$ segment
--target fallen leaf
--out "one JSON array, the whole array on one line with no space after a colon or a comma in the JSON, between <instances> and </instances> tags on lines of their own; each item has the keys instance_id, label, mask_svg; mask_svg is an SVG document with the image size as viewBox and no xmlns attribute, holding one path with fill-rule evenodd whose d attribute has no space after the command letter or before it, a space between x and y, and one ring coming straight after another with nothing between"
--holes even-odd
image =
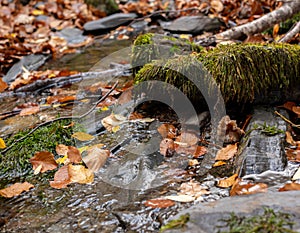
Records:
<instances>
[{"instance_id":1,"label":"fallen leaf","mask_svg":"<svg viewBox=\"0 0 300 233\"><path fill-rule=\"evenodd\" d=\"M175 201L179 202L183 202L185 203L194 201L196 198L192 196L186 195L173 195L171 196L165 196L164 198Z\"/></svg>"},{"instance_id":2,"label":"fallen leaf","mask_svg":"<svg viewBox=\"0 0 300 233\"><path fill-rule=\"evenodd\" d=\"M286 142L290 144L291 145L296 145L296 143L293 138L290 132L288 131L286 131Z\"/></svg>"},{"instance_id":3,"label":"fallen leaf","mask_svg":"<svg viewBox=\"0 0 300 233\"><path fill-rule=\"evenodd\" d=\"M87 157L86 155L82 160L89 169L90 171L95 172L99 171L99 170L105 163L110 154L110 151L108 150L100 149L96 147L89 149Z\"/></svg>"},{"instance_id":4,"label":"fallen leaf","mask_svg":"<svg viewBox=\"0 0 300 233\"><path fill-rule=\"evenodd\" d=\"M296 149L289 149L286 151L286 155L288 160L294 162L300 162L300 146L298 145Z\"/></svg>"},{"instance_id":5,"label":"fallen leaf","mask_svg":"<svg viewBox=\"0 0 300 233\"><path fill-rule=\"evenodd\" d=\"M63 156L67 155L68 150L68 146L62 144L58 144L56 147L56 152L58 155L62 155Z\"/></svg>"},{"instance_id":6,"label":"fallen leaf","mask_svg":"<svg viewBox=\"0 0 300 233\"><path fill-rule=\"evenodd\" d=\"M42 151L40 152L36 152L34 156L30 159L30 161L33 167L33 170L36 170L41 164L42 166L42 168L40 170L41 173L43 173L49 170L53 170L57 168L58 165L55 160L53 154L47 151Z\"/></svg>"},{"instance_id":7,"label":"fallen leaf","mask_svg":"<svg viewBox=\"0 0 300 233\"><path fill-rule=\"evenodd\" d=\"M172 139L168 138L165 138L161 141L160 146L160 153L165 156L168 157L169 157L173 156L175 151L174 142Z\"/></svg>"},{"instance_id":8,"label":"fallen leaf","mask_svg":"<svg viewBox=\"0 0 300 233\"><path fill-rule=\"evenodd\" d=\"M62 167L55 173L54 177L54 181L50 181L50 186L57 189L66 188L68 184L72 183L71 182L71 178L70 177L68 165L66 165Z\"/></svg>"},{"instance_id":9,"label":"fallen leaf","mask_svg":"<svg viewBox=\"0 0 300 233\"><path fill-rule=\"evenodd\" d=\"M29 191L29 189L34 187L35 186L27 182L23 182L25 183L16 183L6 188L0 190L0 195L4 197L9 198L20 195L23 191Z\"/></svg>"},{"instance_id":10,"label":"fallen leaf","mask_svg":"<svg viewBox=\"0 0 300 233\"><path fill-rule=\"evenodd\" d=\"M70 163L70 160L69 160L67 155L64 156L57 159L56 160L57 163L60 164L65 164L65 165Z\"/></svg>"},{"instance_id":11,"label":"fallen leaf","mask_svg":"<svg viewBox=\"0 0 300 233\"><path fill-rule=\"evenodd\" d=\"M294 175L293 174L292 180L296 180L300 179L300 168L298 168L298 169Z\"/></svg>"},{"instance_id":12,"label":"fallen leaf","mask_svg":"<svg viewBox=\"0 0 300 233\"><path fill-rule=\"evenodd\" d=\"M21 110L20 115L21 116L31 115L39 112L40 111L40 107L38 106L31 106L33 107L26 108Z\"/></svg>"},{"instance_id":13,"label":"fallen leaf","mask_svg":"<svg viewBox=\"0 0 300 233\"><path fill-rule=\"evenodd\" d=\"M218 161L214 163L213 166L214 167L216 167L221 166L226 164L226 162L222 161Z\"/></svg>"},{"instance_id":14,"label":"fallen leaf","mask_svg":"<svg viewBox=\"0 0 300 233\"><path fill-rule=\"evenodd\" d=\"M300 184L296 183L288 183L283 186L284 187L279 188L278 192L279 191L281 192L284 191L291 191L298 190L296 191L300 190Z\"/></svg>"},{"instance_id":15,"label":"fallen leaf","mask_svg":"<svg viewBox=\"0 0 300 233\"><path fill-rule=\"evenodd\" d=\"M224 148L220 149L217 153L215 160L228 160L234 157L237 152L237 143L228 145Z\"/></svg>"},{"instance_id":16,"label":"fallen leaf","mask_svg":"<svg viewBox=\"0 0 300 233\"><path fill-rule=\"evenodd\" d=\"M106 117L101 120L102 125L110 132L114 131L112 130L117 128L115 128L115 127L120 125L125 122L126 118L120 115L117 115L112 113L112 114Z\"/></svg>"},{"instance_id":17,"label":"fallen leaf","mask_svg":"<svg viewBox=\"0 0 300 233\"><path fill-rule=\"evenodd\" d=\"M177 194L182 195L187 195L193 197L197 200L204 195L211 193L207 190L207 188L206 187L202 187L200 183L192 180L191 181L183 183L181 185L179 189L181 191Z\"/></svg>"},{"instance_id":18,"label":"fallen leaf","mask_svg":"<svg viewBox=\"0 0 300 233\"><path fill-rule=\"evenodd\" d=\"M82 162L82 158L80 153L78 149L77 148L72 146L68 146L68 150L67 154L68 158L69 159L71 163L80 163Z\"/></svg>"},{"instance_id":19,"label":"fallen leaf","mask_svg":"<svg viewBox=\"0 0 300 233\"><path fill-rule=\"evenodd\" d=\"M206 154L207 152L207 148L203 146L197 146L196 151L192 154L193 156L193 158L198 158Z\"/></svg>"},{"instance_id":20,"label":"fallen leaf","mask_svg":"<svg viewBox=\"0 0 300 233\"><path fill-rule=\"evenodd\" d=\"M0 94L2 92L6 89L7 89L8 86L7 83L2 80L2 78L0 78Z\"/></svg>"},{"instance_id":21,"label":"fallen leaf","mask_svg":"<svg viewBox=\"0 0 300 233\"><path fill-rule=\"evenodd\" d=\"M160 125L157 129L157 130L162 137L165 138L170 138L172 139L176 137L176 129L174 125L168 124L164 124Z\"/></svg>"},{"instance_id":22,"label":"fallen leaf","mask_svg":"<svg viewBox=\"0 0 300 233\"><path fill-rule=\"evenodd\" d=\"M230 196L241 195L247 195L264 192L267 192L267 188L268 188L267 184L263 183L254 183L247 181L243 181L239 178L237 178L230 191Z\"/></svg>"},{"instance_id":23,"label":"fallen leaf","mask_svg":"<svg viewBox=\"0 0 300 233\"><path fill-rule=\"evenodd\" d=\"M195 166L199 164L199 161L196 159L193 159L188 161L188 166L192 166L190 167Z\"/></svg>"},{"instance_id":24,"label":"fallen leaf","mask_svg":"<svg viewBox=\"0 0 300 233\"><path fill-rule=\"evenodd\" d=\"M70 169L68 169L70 176L71 181L74 182L82 184L92 183L94 179L94 174L88 169L81 165L75 165L69 164L68 167Z\"/></svg>"},{"instance_id":25,"label":"fallen leaf","mask_svg":"<svg viewBox=\"0 0 300 233\"><path fill-rule=\"evenodd\" d=\"M0 139L0 149L5 149L6 147L5 141L1 138Z\"/></svg>"},{"instance_id":26,"label":"fallen leaf","mask_svg":"<svg viewBox=\"0 0 300 233\"><path fill-rule=\"evenodd\" d=\"M219 0L212 0L210 3L211 7L217 12L218 12L218 13L223 11L224 8L223 3Z\"/></svg>"},{"instance_id":27,"label":"fallen leaf","mask_svg":"<svg viewBox=\"0 0 300 233\"><path fill-rule=\"evenodd\" d=\"M94 136L83 132L77 132L71 135L73 136L71 137L75 138L80 141L89 141L94 139Z\"/></svg>"},{"instance_id":28,"label":"fallen leaf","mask_svg":"<svg viewBox=\"0 0 300 233\"><path fill-rule=\"evenodd\" d=\"M153 208L165 208L175 205L175 202L171 200L165 199L150 199L152 200L148 200L143 204L146 206Z\"/></svg>"},{"instance_id":29,"label":"fallen leaf","mask_svg":"<svg viewBox=\"0 0 300 233\"><path fill-rule=\"evenodd\" d=\"M47 99L47 104L51 104L59 102L59 103L63 103L73 101L77 98L74 96L69 96L61 95L57 95L55 96L48 96Z\"/></svg>"},{"instance_id":30,"label":"fallen leaf","mask_svg":"<svg viewBox=\"0 0 300 233\"><path fill-rule=\"evenodd\" d=\"M84 146L80 148L77 149L81 152L79 153L81 153L85 151L94 150L92 149L97 148L102 149L104 146L104 144L98 143L100 144L96 144L91 146Z\"/></svg>"},{"instance_id":31,"label":"fallen leaf","mask_svg":"<svg viewBox=\"0 0 300 233\"><path fill-rule=\"evenodd\" d=\"M296 103L290 101L286 102L283 106L279 106L282 107L290 111L294 111L292 110L295 105L296 107Z\"/></svg>"},{"instance_id":32,"label":"fallen leaf","mask_svg":"<svg viewBox=\"0 0 300 233\"><path fill-rule=\"evenodd\" d=\"M196 134L189 132L182 132L181 135L176 138L176 142L180 144L181 146L185 146L187 147L196 145L198 143L199 139Z\"/></svg>"},{"instance_id":33,"label":"fallen leaf","mask_svg":"<svg viewBox=\"0 0 300 233\"><path fill-rule=\"evenodd\" d=\"M235 182L238 176L239 175L235 174L225 179L219 180L217 185L218 187L227 188L232 186Z\"/></svg>"}]
</instances>

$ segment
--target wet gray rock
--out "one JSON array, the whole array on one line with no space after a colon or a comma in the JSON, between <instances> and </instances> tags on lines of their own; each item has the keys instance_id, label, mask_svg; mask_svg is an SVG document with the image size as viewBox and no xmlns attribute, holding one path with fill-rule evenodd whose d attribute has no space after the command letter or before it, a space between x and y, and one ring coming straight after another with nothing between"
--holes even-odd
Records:
<instances>
[{"instance_id":1,"label":"wet gray rock","mask_svg":"<svg viewBox=\"0 0 300 233\"><path fill-rule=\"evenodd\" d=\"M30 54L32 55L25 56L18 62L14 64L3 78L3 81L10 83L15 80L18 75L24 72L23 67L30 71L38 69L38 68L44 64L46 60L50 57L49 55L35 54Z\"/></svg>"},{"instance_id":2,"label":"wet gray rock","mask_svg":"<svg viewBox=\"0 0 300 233\"><path fill-rule=\"evenodd\" d=\"M282 171L286 168L287 161L284 150L284 146L283 146L285 134L283 133L279 133L275 135L269 136L260 130L253 130L249 135L246 142L242 143L245 147L242 153L238 156L236 164L240 168L241 166L240 172L239 172L241 176L252 174L258 174L264 172L268 170L275 171ZM253 129L255 125L261 127L265 124L268 126L274 126L284 132L286 131L286 124L280 117L275 115L273 108L266 109L262 108L256 108L253 113L253 117L246 131Z\"/></svg>"},{"instance_id":3,"label":"wet gray rock","mask_svg":"<svg viewBox=\"0 0 300 233\"><path fill-rule=\"evenodd\" d=\"M86 40L87 36L83 36L83 31L77 28L65 28L55 34L57 34L57 36L64 38L67 42L69 44L75 44L84 42Z\"/></svg>"},{"instance_id":4,"label":"wet gray rock","mask_svg":"<svg viewBox=\"0 0 300 233\"><path fill-rule=\"evenodd\" d=\"M189 233L215 233L219 231L226 231L225 223L221 220L230 218L230 213L234 212L237 216L244 216L248 217L263 214L264 210L263 207L272 208L276 213L278 211L291 214L291 220L295 223L293 230L300 233L300 202L298 201L300 197L300 191L291 191L289 192L279 192L265 193L243 196L228 197L217 201L206 203L201 203L180 212L171 219L178 219L181 215L189 213L190 219L186 225L186 227L181 229L176 229L165 231L176 233L182 232Z\"/></svg>"},{"instance_id":5,"label":"wet gray rock","mask_svg":"<svg viewBox=\"0 0 300 233\"><path fill-rule=\"evenodd\" d=\"M122 25L126 25L138 16L134 13L124 14L126 13L117 13L97 20L88 22L84 24L84 28L85 32L97 34L105 33L110 30L114 29Z\"/></svg>"},{"instance_id":6,"label":"wet gray rock","mask_svg":"<svg viewBox=\"0 0 300 233\"><path fill-rule=\"evenodd\" d=\"M165 25L164 30L166 30L175 33L191 34L196 35L201 34L204 32L218 31L223 24L222 23L218 18L210 18L206 16L185 16L179 18L175 20L169 25Z\"/></svg>"}]
</instances>

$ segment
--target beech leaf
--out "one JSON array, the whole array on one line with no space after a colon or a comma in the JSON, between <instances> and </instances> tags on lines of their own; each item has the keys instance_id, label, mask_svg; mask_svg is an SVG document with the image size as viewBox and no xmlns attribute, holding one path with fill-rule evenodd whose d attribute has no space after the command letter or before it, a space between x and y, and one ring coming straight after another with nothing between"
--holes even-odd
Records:
<instances>
[{"instance_id":1,"label":"beech leaf","mask_svg":"<svg viewBox=\"0 0 300 233\"><path fill-rule=\"evenodd\" d=\"M47 151L43 151L39 152L36 152L34 156L30 159L30 161L33 167L33 170L39 169L37 168L41 165L43 167L39 168L41 173L43 173L49 170L53 170L57 168L58 165L55 160L53 154Z\"/></svg>"}]
</instances>

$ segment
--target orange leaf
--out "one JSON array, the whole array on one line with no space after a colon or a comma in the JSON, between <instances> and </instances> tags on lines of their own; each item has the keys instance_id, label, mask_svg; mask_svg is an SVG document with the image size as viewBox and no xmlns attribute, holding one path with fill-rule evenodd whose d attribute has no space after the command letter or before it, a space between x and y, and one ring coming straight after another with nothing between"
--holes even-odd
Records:
<instances>
[{"instance_id":1,"label":"orange leaf","mask_svg":"<svg viewBox=\"0 0 300 233\"><path fill-rule=\"evenodd\" d=\"M290 132L286 131L286 142L292 145L296 145L296 143L293 138Z\"/></svg>"},{"instance_id":2,"label":"orange leaf","mask_svg":"<svg viewBox=\"0 0 300 233\"><path fill-rule=\"evenodd\" d=\"M242 181L239 177L233 185L230 191L230 196L239 195L246 195L258 193L263 192L267 192L267 184L263 183L254 183L246 181Z\"/></svg>"},{"instance_id":3,"label":"orange leaf","mask_svg":"<svg viewBox=\"0 0 300 233\"><path fill-rule=\"evenodd\" d=\"M72 146L68 146L68 150L67 154L69 159L71 163L79 163L83 160L82 159L80 152L77 148Z\"/></svg>"},{"instance_id":4,"label":"orange leaf","mask_svg":"<svg viewBox=\"0 0 300 233\"><path fill-rule=\"evenodd\" d=\"M223 148L217 152L217 154L215 160L228 160L234 157L237 152L237 143L228 145L224 148Z\"/></svg>"},{"instance_id":5,"label":"orange leaf","mask_svg":"<svg viewBox=\"0 0 300 233\"><path fill-rule=\"evenodd\" d=\"M58 165L57 164L54 158L54 155L51 153L47 151L42 151L40 152L36 152L34 156L30 159L30 161L32 165L34 170L39 169L37 168L41 166L43 167L39 168L41 173L45 172L49 170L53 170L57 168Z\"/></svg>"},{"instance_id":6,"label":"orange leaf","mask_svg":"<svg viewBox=\"0 0 300 233\"><path fill-rule=\"evenodd\" d=\"M162 140L160 144L160 153L165 156L168 157L169 157L173 156L175 151L174 142L172 139L166 138Z\"/></svg>"},{"instance_id":7,"label":"orange leaf","mask_svg":"<svg viewBox=\"0 0 300 233\"><path fill-rule=\"evenodd\" d=\"M0 195L4 197L9 198L20 195L23 191L28 191L29 189L34 187L35 186L27 182L23 182L25 183L16 183L6 188L0 190Z\"/></svg>"},{"instance_id":8,"label":"orange leaf","mask_svg":"<svg viewBox=\"0 0 300 233\"><path fill-rule=\"evenodd\" d=\"M293 112L298 115L299 118L300 114L300 106L293 106L292 109Z\"/></svg>"},{"instance_id":9,"label":"orange leaf","mask_svg":"<svg viewBox=\"0 0 300 233\"><path fill-rule=\"evenodd\" d=\"M0 78L0 93L4 91L8 86L7 83L2 80L2 78Z\"/></svg>"},{"instance_id":10,"label":"orange leaf","mask_svg":"<svg viewBox=\"0 0 300 233\"><path fill-rule=\"evenodd\" d=\"M282 107L288 110L292 111L292 108L297 105L293 102L290 101L286 102L283 106L279 106Z\"/></svg>"},{"instance_id":11,"label":"orange leaf","mask_svg":"<svg viewBox=\"0 0 300 233\"><path fill-rule=\"evenodd\" d=\"M77 98L74 96L69 96L61 95L57 95L55 96L48 96L47 99L47 104L57 103L57 102L61 103L73 101Z\"/></svg>"},{"instance_id":12,"label":"orange leaf","mask_svg":"<svg viewBox=\"0 0 300 233\"><path fill-rule=\"evenodd\" d=\"M207 148L203 146L197 146L196 150L193 155L193 158L198 158L202 156L207 153Z\"/></svg>"},{"instance_id":13,"label":"orange leaf","mask_svg":"<svg viewBox=\"0 0 300 233\"><path fill-rule=\"evenodd\" d=\"M59 155L63 155L61 156L67 155L68 149L69 151L68 146L62 144L58 144L56 147L56 153Z\"/></svg>"},{"instance_id":14,"label":"orange leaf","mask_svg":"<svg viewBox=\"0 0 300 233\"><path fill-rule=\"evenodd\" d=\"M70 176L71 181L74 182L78 183L85 184L93 182L94 178L94 174L88 169L81 165L75 165L69 164L68 167L68 169Z\"/></svg>"},{"instance_id":15,"label":"orange leaf","mask_svg":"<svg viewBox=\"0 0 300 233\"><path fill-rule=\"evenodd\" d=\"M173 139L176 135L176 129L173 125L169 124L163 124L159 126L157 130L163 138L169 138Z\"/></svg>"},{"instance_id":16,"label":"orange leaf","mask_svg":"<svg viewBox=\"0 0 300 233\"><path fill-rule=\"evenodd\" d=\"M227 188L232 186L235 182L238 176L239 175L235 174L225 179L221 180L219 180L217 185L218 187Z\"/></svg>"},{"instance_id":17,"label":"orange leaf","mask_svg":"<svg viewBox=\"0 0 300 233\"><path fill-rule=\"evenodd\" d=\"M150 199L152 200L148 200L143 204L146 206L153 208L165 208L175 205L175 202L171 200L165 199Z\"/></svg>"},{"instance_id":18,"label":"orange leaf","mask_svg":"<svg viewBox=\"0 0 300 233\"><path fill-rule=\"evenodd\" d=\"M277 191L283 192L281 191L287 191L300 190L300 184L296 183L288 183L286 184Z\"/></svg>"},{"instance_id":19,"label":"orange leaf","mask_svg":"<svg viewBox=\"0 0 300 233\"><path fill-rule=\"evenodd\" d=\"M300 162L300 149L298 144L298 147L295 149L289 149L286 151L286 155L288 160L294 162Z\"/></svg>"},{"instance_id":20,"label":"orange leaf","mask_svg":"<svg viewBox=\"0 0 300 233\"><path fill-rule=\"evenodd\" d=\"M62 167L55 173L54 177L54 181L50 181L50 186L57 189L66 188L68 184L72 183L71 182L71 178L70 177L68 165L66 165Z\"/></svg>"},{"instance_id":21,"label":"orange leaf","mask_svg":"<svg viewBox=\"0 0 300 233\"><path fill-rule=\"evenodd\" d=\"M38 106L31 106L33 107L26 108L21 110L20 115L20 116L31 115L39 112L40 111L40 107Z\"/></svg>"}]
</instances>

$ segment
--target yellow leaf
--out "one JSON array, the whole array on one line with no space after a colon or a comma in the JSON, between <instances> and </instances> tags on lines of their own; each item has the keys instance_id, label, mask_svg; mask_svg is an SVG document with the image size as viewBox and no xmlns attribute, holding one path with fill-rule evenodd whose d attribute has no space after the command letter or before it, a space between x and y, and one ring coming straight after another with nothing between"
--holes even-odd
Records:
<instances>
[{"instance_id":1,"label":"yellow leaf","mask_svg":"<svg viewBox=\"0 0 300 233\"><path fill-rule=\"evenodd\" d=\"M68 159L68 155L63 156L65 157L61 157L56 160L57 163L60 164L64 164L68 162L66 160Z\"/></svg>"},{"instance_id":2,"label":"yellow leaf","mask_svg":"<svg viewBox=\"0 0 300 233\"><path fill-rule=\"evenodd\" d=\"M216 167L221 166L226 164L226 162L222 161L218 161L214 163L213 166L214 167Z\"/></svg>"},{"instance_id":3,"label":"yellow leaf","mask_svg":"<svg viewBox=\"0 0 300 233\"><path fill-rule=\"evenodd\" d=\"M102 108L101 107L101 111L106 111L110 109L106 106Z\"/></svg>"},{"instance_id":4,"label":"yellow leaf","mask_svg":"<svg viewBox=\"0 0 300 233\"><path fill-rule=\"evenodd\" d=\"M91 135L83 132L77 132L75 133L71 136L79 140L80 141L88 141L94 139L94 136Z\"/></svg>"},{"instance_id":5,"label":"yellow leaf","mask_svg":"<svg viewBox=\"0 0 300 233\"><path fill-rule=\"evenodd\" d=\"M120 127L119 125L112 127L112 132L114 133L118 131L119 131Z\"/></svg>"},{"instance_id":6,"label":"yellow leaf","mask_svg":"<svg viewBox=\"0 0 300 233\"><path fill-rule=\"evenodd\" d=\"M3 139L1 137L0 140L0 149L2 149L6 148L6 145Z\"/></svg>"},{"instance_id":7,"label":"yellow leaf","mask_svg":"<svg viewBox=\"0 0 300 233\"><path fill-rule=\"evenodd\" d=\"M44 11L42 10L34 9L32 12L32 14L36 16L41 15L45 14L44 13Z\"/></svg>"}]
</instances>

